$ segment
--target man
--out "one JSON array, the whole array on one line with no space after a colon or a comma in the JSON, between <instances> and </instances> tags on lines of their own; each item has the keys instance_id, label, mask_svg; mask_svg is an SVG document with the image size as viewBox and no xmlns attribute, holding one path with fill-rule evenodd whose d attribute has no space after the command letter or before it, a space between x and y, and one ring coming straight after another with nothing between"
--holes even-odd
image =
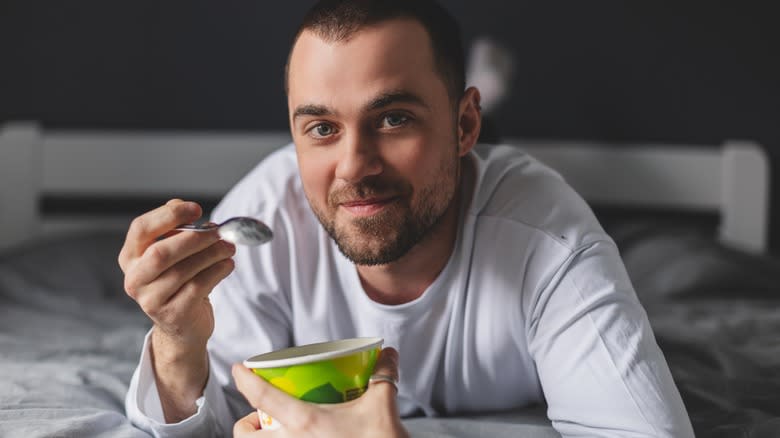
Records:
<instances>
[{"instance_id":1,"label":"man","mask_svg":"<svg viewBox=\"0 0 780 438\"><path fill-rule=\"evenodd\" d=\"M401 415L454 415L513 409L546 401L553 426L564 436L693 436L685 409L611 239L604 232L585 203L555 173L512 147L475 147L481 123L478 89L464 87L463 59L457 27L444 10L431 1L401 0L392 2L347 0L319 2L306 16L290 54L287 72L288 107L293 144L271 155L238 184L213 213L215 222L236 215L257 216L274 230L274 240L262 247L237 249L214 236L183 233L158 240L179 224L196 220L202 212L196 204L176 200L135 220L119 258L129 293L154 322L127 397L128 415L137 426L165 436L229 434L234 421L253 410L231 380L231 365L255 354L297 344L360 336L379 336L399 353L398 409ZM250 387L240 366L236 375L252 404L264 403Z\"/></svg>"}]
</instances>

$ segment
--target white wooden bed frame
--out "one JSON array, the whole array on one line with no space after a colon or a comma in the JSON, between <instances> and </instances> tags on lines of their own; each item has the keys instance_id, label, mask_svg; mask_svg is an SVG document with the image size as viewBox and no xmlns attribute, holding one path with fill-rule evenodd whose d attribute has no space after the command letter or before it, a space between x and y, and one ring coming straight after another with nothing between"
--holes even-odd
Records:
<instances>
[{"instance_id":1,"label":"white wooden bed frame","mask_svg":"<svg viewBox=\"0 0 780 438\"><path fill-rule=\"evenodd\" d=\"M40 212L39 201L45 195L91 197L102 203L114 196L143 196L163 198L196 194L217 199L267 154L290 141L289 133L67 131L43 130L33 122L13 122L0 126L0 249L48 234L94 227L127 228L131 217L81 216L74 218L48 217ZM530 141L517 139L505 142L517 145L557 170L589 201L604 204L715 212L720 214L720 239L725 243L753 252L764 252L767 244L769 201L769 168L766 156L759 145L746 141L730 141L718 146L636 144L619 146L584 142Z\"/></svg>"}]
</instances>

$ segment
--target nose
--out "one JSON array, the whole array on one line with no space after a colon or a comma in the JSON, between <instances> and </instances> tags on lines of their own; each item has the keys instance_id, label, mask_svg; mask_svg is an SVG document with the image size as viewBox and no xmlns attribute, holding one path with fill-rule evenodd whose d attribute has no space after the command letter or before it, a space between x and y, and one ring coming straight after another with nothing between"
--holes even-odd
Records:
<instances>
[{"instance_id":1,"label":"nose","mask_svg":"<svg viewBox=\"0 0 780 438\"><path fill-rule=\"evenodd\" d=\"M370 136L355 134L344 139L342 150L336 169L336 178L344 180L348 182L356 182L361 180L366 177L380 174L383 169L382 161L379 153L378 146L371 140Z\"/></svg>"}]
</instances>

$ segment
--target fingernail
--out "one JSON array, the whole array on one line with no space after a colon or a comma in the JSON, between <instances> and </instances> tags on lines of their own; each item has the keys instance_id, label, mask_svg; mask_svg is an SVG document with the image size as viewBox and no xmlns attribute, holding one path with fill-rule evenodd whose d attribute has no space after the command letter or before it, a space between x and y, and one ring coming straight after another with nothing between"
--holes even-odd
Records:
<instances>
[{"instance_id":1,"label":"fingernail","mask_svg":"<svg viewBox=\"0 0 780 438\"><path fill-rule=\"evenodd\" d=\"M391 362L393 366L398 366L399 360L399 356L396 350L395 351L394 349L389 351L388 358L390 362Z\"/></svg>"},{"instance_id":2,"label":"fingernail","mask_svg":"<svg viewBox=\"0 0 780 438\"><path fill-rule=\"evenodd\" d=\"M193 202L185 202L182 204L188 214L195 214L199 213L199 205Z\"/></svg>"}]
</instances>

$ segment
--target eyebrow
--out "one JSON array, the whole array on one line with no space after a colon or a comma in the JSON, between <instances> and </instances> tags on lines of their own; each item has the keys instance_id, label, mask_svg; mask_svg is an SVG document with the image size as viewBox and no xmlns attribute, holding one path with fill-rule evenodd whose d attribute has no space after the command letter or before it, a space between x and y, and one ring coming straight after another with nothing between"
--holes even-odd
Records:
<instances>
[{"instance_id":1,"label":"eyebrow","mask_svg":"<svg viewBox=\"0 0 780 438\"><path fill-rule=\"evenodd\" d=\"M428 106L422 98L410 92L404 91L393 91L391 92L383 93L369 102L363 107L367 111L372 111L378 109L397 103L407 103L416 105L428 109Z\"/></svg>"},{"instance_id":2,"label":"eyebrow","mask_svg":"<svg viewBox=\"0 0 780 438\"><path fill-rule=\"evenodd\" d=\"M294 112L293 116L293 120L300 116L318 116L329 115L335 113L331 109L323 105L309 104L305 104L297 107Z\"/></svg>"},{"instance_id":3,"label":"eyebrow","mask_svg":"<svg viewBox=\"0 0 780 438\"><path fill-rule=\"evenodd\" d=\"M412 93L405 91L391 91L379 95L364 105L363 110L366 112L372 111L386 107L396 103L407 103L423 107L428 110L429 107L422 98ZM331 115L335 113L333 109L325 105L311 104L306 104L297 107L293 114L293 120L300 116L313 116L318 117L326 115Z\"/></svg>"}]
</instances>

